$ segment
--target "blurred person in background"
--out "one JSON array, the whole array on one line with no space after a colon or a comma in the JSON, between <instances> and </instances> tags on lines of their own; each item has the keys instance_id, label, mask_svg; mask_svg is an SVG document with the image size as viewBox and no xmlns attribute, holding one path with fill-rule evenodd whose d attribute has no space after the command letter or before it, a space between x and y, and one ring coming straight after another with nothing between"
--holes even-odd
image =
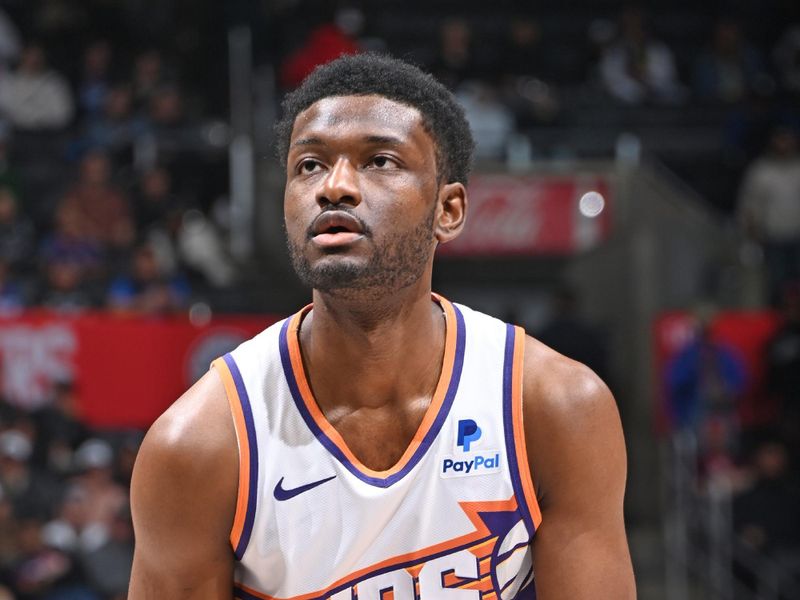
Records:
<instances>
[{"instance_id":1,"label":"blurred person in background","mask_svg":"<svg viewBox=\"0 0 800 600\"><path fill-rule=\"evenodd\" d=\"M36 422L39 435L36 451L41 464L51 472L63 476L69 474L73 466L75 449L89 437L89 429L80 419L76 383L70 380L54 381L51 397L43 406L32 415Z\"/></svg>"},{"instance_id":2,"label":"blurred person in background","mask_svg":"<svg viewBox=\"0 0 800 600\"><path fill-rule=\"evenodd\" d=\"M14 275L13 264L0 255L0 316L6 316L19 313L24 307L28 305L27 297L24 286Z\"/></svg>"},{"instance_id":3,"label":"blurred person in background","mask_svg":"<svg viewBox=\"0 0 800 600\"><path fill-rule=\"evenodd\" d=\"M624 103L633 105L649 103L664 104L674 104L682 102L686 96L686 91L680 83L672 51L665 43L652 38L642 9L637 7L628 7L620 14L617 40L607 47L600 58L599 71L605 88L610 95Z\"/></svg>"},{"instance_id":4,"label":"blurred person in background","mask_svg":"<svg viewBox=\"0 0 800 600\"><path fill-rule=\"evenodd\" d=\"M452 91L457 91L462 83L468 80L496 81L498 73L492 70L492 66L495 62L491 48L486 45L481 46L479 51L473 27L465 18L452 17L444 20L441 24L439 30L438 46L433 49L434 54L427 62L427 69L431 73Z\"/></svg>"},{"instance_id":5,"label":"blurred person in background","mask_svg":"<svg viewBox=\"0 0 800 600\"><path fill-rule=\"evenodd\" d=\"M9 157L11 142L11 125L6 121L2 120L2 114L0 114L0 186L9 187L18 197L21 192L20 185L20 176L17 170L11 163Z\"/></svg>"},{"instance_id":6,"label":"blurred person in background","mask_svg":"<svg viewBox=\"0 0 800 600\"><path fill-rule=\"evenodd\" d=\"M135 229L128 200L122 189L113 182L111 162L107 154L99 150L92 150L81 160L78 181L66 192L57 210L71 213L77 221L83 237L98 243L107 251L118 253L124 253L134 241Z\"/></svg>"},{"instance_id":7,"label":"blurred person in background","mask_svg":"<svg viewBox=\"0 0 800 600\"><path fill-rule=\"evenodd\" d=\"M21 553L11 569L10 581L12 589L16 594L17 600L102 600L99 596L88 588L83 582L84 578L77 563L74 558L47 539L42 520L35 517L25 516L20 518L17 533L17 544Z\"/></svg>"},{"instance_id":8,"label":"blurred person in background","mask_svg":"<svg viewBox=\"0 0 800 600\"><path fill-rule=\"evenodd\" d=\"M41 306L58 312L74 314L88 310L96 306L97 302L89 286L86 267L80 262L71 257L51 256L42 266L43 274L37 303Z\"/></svg>"},{"instance_id":9,"label":"blurred person in background","mask_svg":"<svg viewBox=\"0 0 800 600\"><path fill-rule=\"evenodd\" d=\"M87 581L95 591L99 592L109 600L124 600L127 596L127 590L129 585L134 551L134 539L129 506L125 505L116 512L109 526L107 539L95 549L83 553L81 557L81 564L86 575Z\"/></svg>"},{"instance_id":10,"label":"blurred person in background","mask_svg":"<svg viewBox=\"0 0 800 600\"><path fill-rule=\"evenodd\" d=\"M772 52L780 83L785 91L795 98L800 97L800 24L794 23L789 25L774 47Z\"/></svg>"},{"instance_id":11,"label":"blurred person in background","mask_svg":"<svg viewBox=\"0 0 800 600\"><path fill-rule=\"evenodd\" d=\"M48 67L44 48L37 44L29 44L22 52L19 64L16 70L3 76L2 85L0 85L0 111L16 128L26 131L45 131L66 128L71 122L75 109L71 90L66 80L62 75Z\"/></svg>"},{"instance_id":12,"label":"blurred person in background","mask_svg":"<svg viewBox=\"0 0 800 600\"><path fill-rule=\"evenodd\" d=\"M502 102L497 89L486 83L478 81L470 81L462 84L455 96L463 108L467 119L475 135L476 141L475 156L477 160L500 161L505 158L509 138L515 129L514 125L515 121L513 112Z\"/></svg>"},{"instance_id":13,"label":"blurred person in background","mask_svg":"<svg viewBox=\"0 0 800 600\"><path fill-rule=\"evenodd\" d=\"M797 131L780 125L772 130L766 151L747 168L740 187L738 201L738 216L745 235L763 248L768 280L767 286L769 301L776 305L783 287L788 283L800 280L800 153Z\"/></svg>"},{"instance_id":14,"label":"blurred person in background","mask_svg":"<svg viewBox=\"0 0 800 600\"><path fill-rule=\"evenodd\" d=\"M553 314L546 324L536 335L539 340L564 355L588 366L604 380L608 381L609 372L607 366L608 343L605 335L601 330L580 316L579 298L575 290L562 284L553 295Z\"/></svg>"},{"instance_id":15,"label":"blurred person in background","mask_svg":"<svg viewBox=\"0 0 800 600\"><path fill-rule=\"evenodd\" d=\"M153 47L142 52L135 58L132 82L133 103L135 111L145 114L149 109L151 100L156 91L168 81L167 69L164 64L164 60L161 52Z\"/></svg>"},{"instance_id":16,"label":"blurred person in background","mask_svg":"<svg viewBox=\"0 0 800 600\"><path fill-rule=\"evenodd\" d=\"M745 364L732 348L715 340L711 328L713 310L706 307L697 310L694 336L675 356L667 366L666 373L667 406L674 429L695 432L700 450L701 467L708 471L725 463L732 466L739 444L740 425L739 408L748 381Z\"/></svg>"},{"instance_id":17,"label":"blurred person in background","mask_svg":"<svg viewBox=\"0 0 800 600\"><path fill-rule=\"evenodd\" d=\"M20 34L15 24L4 10L0 8L0 79L4 76L6 68L17 59L22 47Z\"/></svg>"},{"instance_id":18,"label":"blurred person in background","mask_svg":"<svg viewBox=\"0 0 800 600\"><path fill-rule=\"evenodd\" d=\"M693 76L694 90L698 99L709 102L732 103L740 102L752 91L769 80L760 54L744 37L739 23L729 18L721 18L715 23L711 44L696 60L693 67Z\"/></svg>"},{"instance_id":19,"label":"blurred person in background","mask_svg":"<svg viewBox=\"0 0 800 600\"><path fill-rule=\"evenodd\" d=\"M15 515L28 514L43 518L50 514L53 504L61 491L60 483L49 473L35 467L32 462L34 440L17 428L11 428L0 433L0 484L12 504Z\"/></svg>"},{"instance_id":20,"label":"blurred person in background","mask_svg":"<svg viewBox=\"0 0 800 600\"><path fill-rule=\"evenodd\" d=\"M800 281L785 287L782 295L781 306L782 323L767 344L765 353L766 371L766 387L768 393L779 405L780 423L776 423L788 442L792 460L798 465L800 460Z\"/></svg>"},{"instance_id":21,"label":"blurred person in background","mask_svg":"<svg viewBox=\"0 0 800 600\"><path fill-rule=\"evenodd\" d=\"M9 264L20 270L25 270L33 266L33 258L35 254L36 233L33 224L30 219L20 212L18 199L16 194L10 186L0 184L0 257Z\"/></svg>"},{"instance_id":22,"label":"blurred person in background","mask_svg":"<svg viewBox=\"0 0 800 600\"><path fill-rule=\"evenodd\" d=\"M85 118L84 123L84 134L74 145L80 150L95 149L107 152L113 156L122 155L129 158L133 146L137 139L150 132L150 124L147 116L133 113L133 99L131 87L126 83L117 83L107 89L104 95L103 105L99 108L97 112Z\"/></svg>"},{"instance_id":23,"label":"blurred person in background","mask_svg":"<svg viewBox=\"0 0 800 600\"><path fill-rule=\"evenodd\" d=\"M189 283L178 274L166 275L161 269L152 246L147 241L136 246L131 259L131 265L128 273L117 277L111 282L107 296L107 306L112 311L125 314L154 315L152 316L171 314L187 308L190 295Z\"/></svg>"},{"instance_id":24,"label":"blurred person in background","mask_svg":"<svg viewBox=\"0 0 800 600\"><path fill-rule=\"evenodd\" d=\"M558 69L554 67L552 54L543 40L543 34L540 24L531 18L517 17L508 25L509 30L501 47L495 67L501 75L503 95L506 104L513 110L518 128L528 128L544 122L552 122L561 110L557 87L551 83L558 78Z\"/></svg>"},{"instance_id":25,"label":"blurred person in background","mask_svg":"<svg viewBox=\"0 0 800 600\"><path fill-rule=\"evenodd\" d=\"M91 43L84 49L82 71L77 89L78 106L83 119L92 119L100 114L106 106L106 102L111 86L113 50L109 41L104 39L100 39Z\"/></svg>"},{"instance_id":26,"label":"blurred person in background","mask_svg":"<svg viewBox=\"0 0 800 600\"><path fill-rule=\"evenodd\" d=\"M800 490L796 473L793 469L785 445L776 438L768 437L756 445L750 460L750 468L752 472L752 483L734 498L733 509L734 530L745 551L754 556L765 555L796 575L800 573Z\"/></svg>"},{"instance_id":27,"label":"blurred person in background","mask_svg":"<svg viewBox=\"0 0 800 600\"><path fill-rule=\"evenodd\" d=\"M311 73L316 66L324 64L343 55L359 53L360 49L358 42L351 34L336 21L334 14L329 14L330 19L318 25L311 30L302 45L287 56L279 68L279 79L283 88L289 90L297 87L306 76Z\"/></svg>"}]
</instances>

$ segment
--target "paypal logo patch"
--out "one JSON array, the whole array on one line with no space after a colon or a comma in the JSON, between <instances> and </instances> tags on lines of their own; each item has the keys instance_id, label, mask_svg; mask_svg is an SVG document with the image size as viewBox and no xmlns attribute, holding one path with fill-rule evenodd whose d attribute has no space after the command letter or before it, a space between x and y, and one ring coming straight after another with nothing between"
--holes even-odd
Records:
<instances>
[{"instance_id":1,"label":"paypal logo patch","mask_svg":"<svg viewBox=\"0 0 800 600\"><path fill-rule=\"evenodd\" d=\"M468 419L463 419L458 421L457 432L457 446L461 447L465 453L470 451L470 445L481 437L481 429L474 420Z\"/></svg>"},{"instance_id":2,"label":"paypal logo patch","mask_svg":"<svg viewBox=\"0 0 800 600\"><path fill-rule=\"evenodd\" d=\"M462 419L457 422L456 433L456 443L455 454L440 457L440 476L446 478L479 475L499 472L502 458L501 453L495 449L487 450L474 448L482 437L482 431L474 419Z\"/></svg>"}]
</instances>

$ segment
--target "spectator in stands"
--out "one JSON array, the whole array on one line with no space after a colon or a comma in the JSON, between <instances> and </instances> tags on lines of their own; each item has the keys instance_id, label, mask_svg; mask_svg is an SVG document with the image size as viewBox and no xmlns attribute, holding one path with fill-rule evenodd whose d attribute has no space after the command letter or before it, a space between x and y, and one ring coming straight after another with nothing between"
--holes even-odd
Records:
<instances>
[{"instance_id":1,"label":"spectator in stands","mask_svg":"<svg viewBox=\"0 0 800 600\"><path fill-rule=\"evenodd\" d=\"M82 577L75 560L67 553L47 543L47 537L43 529L42 520L36 517L26 516L20 520L17 536L17 540L21 556L11 571L11 585L19 600L57 599L84 600L101 600L99 596L91 591L81 582Z\"/></svg>"},{"instance_id":2,"label":"spectator in stands","mask_svg":"<svg viewBox=\"0 0 800 600\"><path fill-rule=\"evenodd\" d=\"M800 279L800 195L800 151L797 133L788 127L779 127L772 130L767 151L747 168L739 191L738 206L739 218L746 235L762 245L764 250L768 277L768 289L771 302L776 303L785 284Z\"/></svg>"},{"instance_id":3,"label":"spectator in stands","mask_svg":"<svg viewBox=\"0 0 800 600\"><path fill-rule=\"evenodd\" d=\"M61 206L55 215L53 231L43 241L39 250L39 259L41 263L49 263L55 261L64 260L80 266L90 276L102 274L104 255L102 244L86 234L81 214L72 206Z\"/></svg>"},{"instance_id":4,"label":"spectator in stands","mask_svg":"<svg viewBox=\"0 0 800 600\"><path fill-rule=\"evenodd\" d=\"M73 214L78 221L78 226L83 237L96 242L110 251L125 251L134 240L135 230L127 198L112 181L111 163L107 155L100 151L91 151L81 161L78 181L67 193L62 200L58 210Z\"/></svg>"},{"instance_id":5,"label":"spectator in stands","mask_svg":"<svg viewBox=\"0 0 800 600\"><path fill-rule=\"evenodd\" d=\"M151 48L142 52L136 57L132 82L133 101L135 110L146 113L149 109L151 99L156 90L167 82L163 58L159 51Z\"/></svg>"},{"instance_id":6,"label":"spectator in stands","mask_svg":"<svg viewBox=\"0 0 800 600\"><path fill-rule=\"evenodd\" d=\"M155 253L151 245L145 241L136 248L131 259L131 266L128 274L120 276L113 280L108 291L107 304L110 309L117 312L145 315L163 315L173 313L187 307L190 293L188 282L179 275L167 276L160 269Z\"/></svg>"},{"instance_id":7,"label":"spectator in stands","mask_svg":"<svg viewBox=\"0 0 800 600\"><path fill-rule=\"evenodd\" d=\"M777 43L773 50L773 56L778 72L779 80L784 90L788 92L796 97L800 96L800 24L795 23L788 28Z\"/></svg>"},{"instance_id":8,"label":"spectator in stands","mask_svg":"<svg viewBox=\"0 0 800 600\"><path fill-rule=\"evenodd\" d=\"M766 364L766 382L767 392L777 403L780 409L780 423L776 423L780 428L788 442L794 459L800 459L800 282L785 286L781 300L783 322L767 345L765 354Z\"/></svg>"},{"instance_id":9,"label":"spectator in stands","mask_svg":"<svg viewBox=\"0 0 800 600\"><path fill-rule=\"evenodd\" d=\"M15 515L28 514L46 518L51 508L52 503L59 493L59 486L50 474L34 468L31 462L34 443L29 433L25 432L19 426L0 432L0 484L14 506Z\"/></svg>"},{"instance_id":10,"label":"spectator in stands","mask_svg":"<svg viewBox=\"0 0 800 600\"><path fill-rule=\"evenodd\" d=\"M13 277L13 270L9 262L0 255L0 316L17 313L23 309L27 304L23 286Z\"/></svg>"},{"instance_id":11,"label":"spectator in stands","mask_svg":"<svg viewBox=\"0 0 800 600\"><path fill-rule=\"evenodd\" d=\"M78 105L83 117L90 120L100 115L106 105L106 99L111 87L111 67L113 54L110 42L101 39L91 43L85 48L83 58L83 69L78 87Z\"/></svg>"},{"instance_id":12,"label":"spectator in stands","mask_svg":"<svg viewBox=\"0 0 800 600\"><path fill-rule=\"evenodd\" d=\"M237 273L235 267L227 253L220 238L219 234L212 221L199 210L191 209L183 212L180 223L180 228L177 233L177 239L181 262L188 267L201 274L205 280L214 286L219 287L229 286L235 281Z\"/></svg>"},{"instance_id":13,"label":"spectator in stands","mask_svg":"<svg viewBox=\"0 0 800 600\"><path fill-rule=\"evenodd\" d=\"M8 65L15 61L20 53L21 47L20 35L15 24L4 10L0 9L0 77L2 77Z\"/></svg>"},{"instance_id":14,"label":"spectator in stands","mask_svg":"<svg viewBox=\"0 0 800 600\"><path fill-rule=\"evenodd\" d=\"M749 92L768 80L761 57L755 48L744 39L739 23L729 18L721 18L715 24L711 45L699 56L694 65L694 91L699 99L712 102L735 103L744 99Z\"/></svg>"},{"instance_id":15,"label":"spectator in stands","mask_svg":"<svg viewBox=\"0 0 800 600\"><path fill-rule=\"evenodd\" d=\"M496 89L485 82L474 81L462 84L456 96L464 111L476 140L475 155L476 160L489 160L498 161L504 158L509 137L514 131L514 113L502 102Z\"/></svg>"},{"instance_id":16,"label":"spectator in stands","mask_svg":"<svg viewBox=\"0 0 800 600\"><path fill-rule=\"evenodd\" d=\"M498 84L497 77L501 74L492 70L491 65L497 64L490 47L484 45L478 52L476 45L473 29L467 20L460 18L449 18L442 23L439 33L439 45L433 58L428 66L429 71L441 82L455 92L465 80L474 79L487 81Z\"/></svg>"},{"instance_id":17,"label":"spectator in stands","mask_svg":"<svg viewBox=\"0 0 800 600\"><path fill-rule=\"evenodd\" d=\"M286 57L279 69L280 83L285 89L293 89L317 66L329 62L342 55L359 53L360 49L356 40L347 33L335 22L326 22L319 25L312 30L304 44Z\"/></svg>"},{"instance_id":18,"label":"spectator in stands","mask_svg":"<svg viewBox=\"0 0 800 600\"><path fill-rule=\"evenodd\" d=\"M10 163L9 158L11 127L7 122L0 119L0 186L9 187L19 199L20 187L19 175Z\"/></svg>"},{"instance_id":19,"label":"spectator in stands","mask_svg":"<svg viewBox=\"0 0 800 600\"><path fill-rule=\"evenodd\" d=\"M796 478L792 478L788 455L785 445L775 439L767 439L758 445L751 462L754 478L752 486L734 499L734 526L738 537L752 549L769 554L774 558L795 553L800 549L800 513L797 509L800 504L800 490L798 490Z\"/></svg>"},{"instance_id":20,"label":"spectator in stands","mask_svg":"<svg viewBox=\"0 0 800 600\"><path fill-rule=\"evenodd\" d=\"M507 38L502 47L496 67L501 74L505 103L513 109L518 127L532 127L539 123L552 121L559 112L559 102L556 88L551 83L557 75L558 69L553 69L551 53L543 42L541 28L535 20L521 17L510 22Z\"/></svg>"},{"instance_id":21,"label":"spectator in stands","mask_svg":"<svg viewBox=\"0 0 800 600\"><path fill-rule=\"evenodd\" d=\"M29 219L20 213L17 198L12 188L0 184L0 258L6 260L8 264L20 269L32 266L31 262L35 245L35 231L33 225Z\"/></svg>"},{"instance_id":22,"label":"spectator in stands","mask_svg":"<svg viewBox=\"0 0 800 600\"><path fill-rule=\"evenodd\" d=\"M73 451L89 437L89 429L79 420L76 385L70 381L56 381L53 386L52 398L32 415L36 423L39 434L37 441L36 449L41 465L51 472L63 477L70 473L74 462Z\"/></svg>"},{"instance_id":23,"label":"spectator in stands","mask_svg":"<svg viewBox=\"0 0 800 600\"><path fill-rule=\"evenodd\" d=\"M553 316L537 334L537 338L550 347L570 358L586 364L605 381L609 381L607 363L607 338L600 329L582 317L579 308L579 297L574 289L565 285L560 287L552 294Z\"/></svg>"},{"instance_id":24,"label":"spectator in stands","mask_svg":"<svg viewBox=\"0 0 800 600\"><path fill-rule=\"evenodd\" d=\"M94 307L96 302L88 286L87 270L82 264L69 257L53 256L44 266L44 279L43 286L38 299L38 304L49 309L65 313L77 313Z\"/></svg>"},{"instance_id":25,"label":"spectator in stands","mask_svg":"<svg viewBox=\"0 0 800 600\"><path fill-rule=\"evenodd\" d=\"M642 104L650 102L661 104L674 104L683 101L686 95L685 91L679 82L673 54L667 45L651 37L643 12L637 8L627 8L622 13L619 20L619 30L617 40L606 48L600 59L600 74L606 90L615 98L627 104Z\"/></svg>"},{"instance_id":26,"label":"spectator in stands","mask_svg":"<svg viewBox=\"0 0 800 600\"><path fill-rule=\"evenodd\" d=\"M92 438L82 443L75 452L75 466L78 472L71 482L73 489L79 490L84 496L82 504L87 526L102 526L103 533L102 540L107 540L109 531L114 521L127 505L127 494L124 488L113 479L114 456L113 449L109 443L98 438Z\"/></svg>"},{"instance_id":27,"label":"spectator in stands","mask_svg":"<svg viewBox=\"0 0 800 600\"><path fill-rule=\"evenodd\" d=\"M109 88L104 95L104 102L101 110L85 123L86 131L84 138L78 142L79 149L90 148L103 150L115 156L128 153L138 138L151 130L147 116L133 114L133 103L132 90L128 84L118 84Z\"/></svg>"},{"instance_id":28,"label":"spectator in stands","mask_svg":"<svg viewBox=\"0 0 800 600\"><path fill-rule=\"evenodd\" d=\"M81 562L92 588L111 600L125 599L130 579L134 548L133 529L129 507L125 506L115 514L109 527L107 540L96 549L83 554Z\"/></svg>"},{"instance_id":29,"label":"spectator in stands","mask_svg":"<svg viewBox=\"0 0 800 600\"><path fill-rule=\"evenodd\" d=\"M62 75L48 68L44 47L32 43L23 50L18 68L14 72L4 75L0 90L0 113L4 114L16 128L27 131L44 131L64 128L71 122L74 111L74 103L69 85Z\"/></svg>"},{"instance_id":30,"label":"spectator in stands","mask_svg":"<svg viewBox=\"0 0 800 600\"><path fill-rule=\"evenodd\" d=\"M740 428L739 411L741 399L746 389L748 378L745 364L732 347L715 339L711 330L713 310L702 306L697 312L694 338L678 352L666 369L667 407L672 426L677 430L692 431L698 436L703 468L713 468L710 462L720 463L726 448L728 457L732 459L738 449Z\"/></svg>"}]
</instances>

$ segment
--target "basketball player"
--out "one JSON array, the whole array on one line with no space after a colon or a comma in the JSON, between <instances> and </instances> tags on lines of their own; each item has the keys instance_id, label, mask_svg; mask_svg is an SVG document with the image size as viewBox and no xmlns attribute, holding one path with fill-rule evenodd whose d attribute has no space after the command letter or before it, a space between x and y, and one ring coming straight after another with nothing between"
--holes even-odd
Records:
<instances>
[{"instance_id":1,"label":"basketball player","mask_svg":"<svg viewBox=\"0 0 800 600\"><path fill-rule=\"evenodd\" d=\"M636 596L621 511L627 464L616 404L604 384L585 367L553 352L517 328L431 293L434 249L459 235L467 214L466 184L473 142L462 112L447 89L411 65L381 56L344 57L316 70L284 103L284 121L277 127L279 152L286 164L285 225L295 270L313 290L313 303L214 362L210 371L165 413L150 430L138 456L132 490L136 545L130 600L165 599L504 600L538 598L542 600L628 600Z\"/></svg>"}]
</instances>

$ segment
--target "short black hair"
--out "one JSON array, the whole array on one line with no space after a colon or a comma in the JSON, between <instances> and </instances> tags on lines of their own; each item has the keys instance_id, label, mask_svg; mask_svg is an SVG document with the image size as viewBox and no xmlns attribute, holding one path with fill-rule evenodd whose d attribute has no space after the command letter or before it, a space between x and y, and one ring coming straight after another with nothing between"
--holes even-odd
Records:
<instances>
[{"instance_id":1,"label":"short black hair","mask_svg":"<svg viewBox=\"0 0 800 600\"><path fill-rule=\"evenodd\" d=\"M424 127L435 142L438 178L446 183L459 182L466 184L471 167L474 143L471 131L463 110L451 92L431 75L404 61L384 55L368 53L344 56L316 68L297 89L287 95L282 103L283 117L275 126L278 158L285 167L291 133L297 116L316 102L326 97L377 95L413 107L421 113Z\"/></svg>"}]
</instances>

